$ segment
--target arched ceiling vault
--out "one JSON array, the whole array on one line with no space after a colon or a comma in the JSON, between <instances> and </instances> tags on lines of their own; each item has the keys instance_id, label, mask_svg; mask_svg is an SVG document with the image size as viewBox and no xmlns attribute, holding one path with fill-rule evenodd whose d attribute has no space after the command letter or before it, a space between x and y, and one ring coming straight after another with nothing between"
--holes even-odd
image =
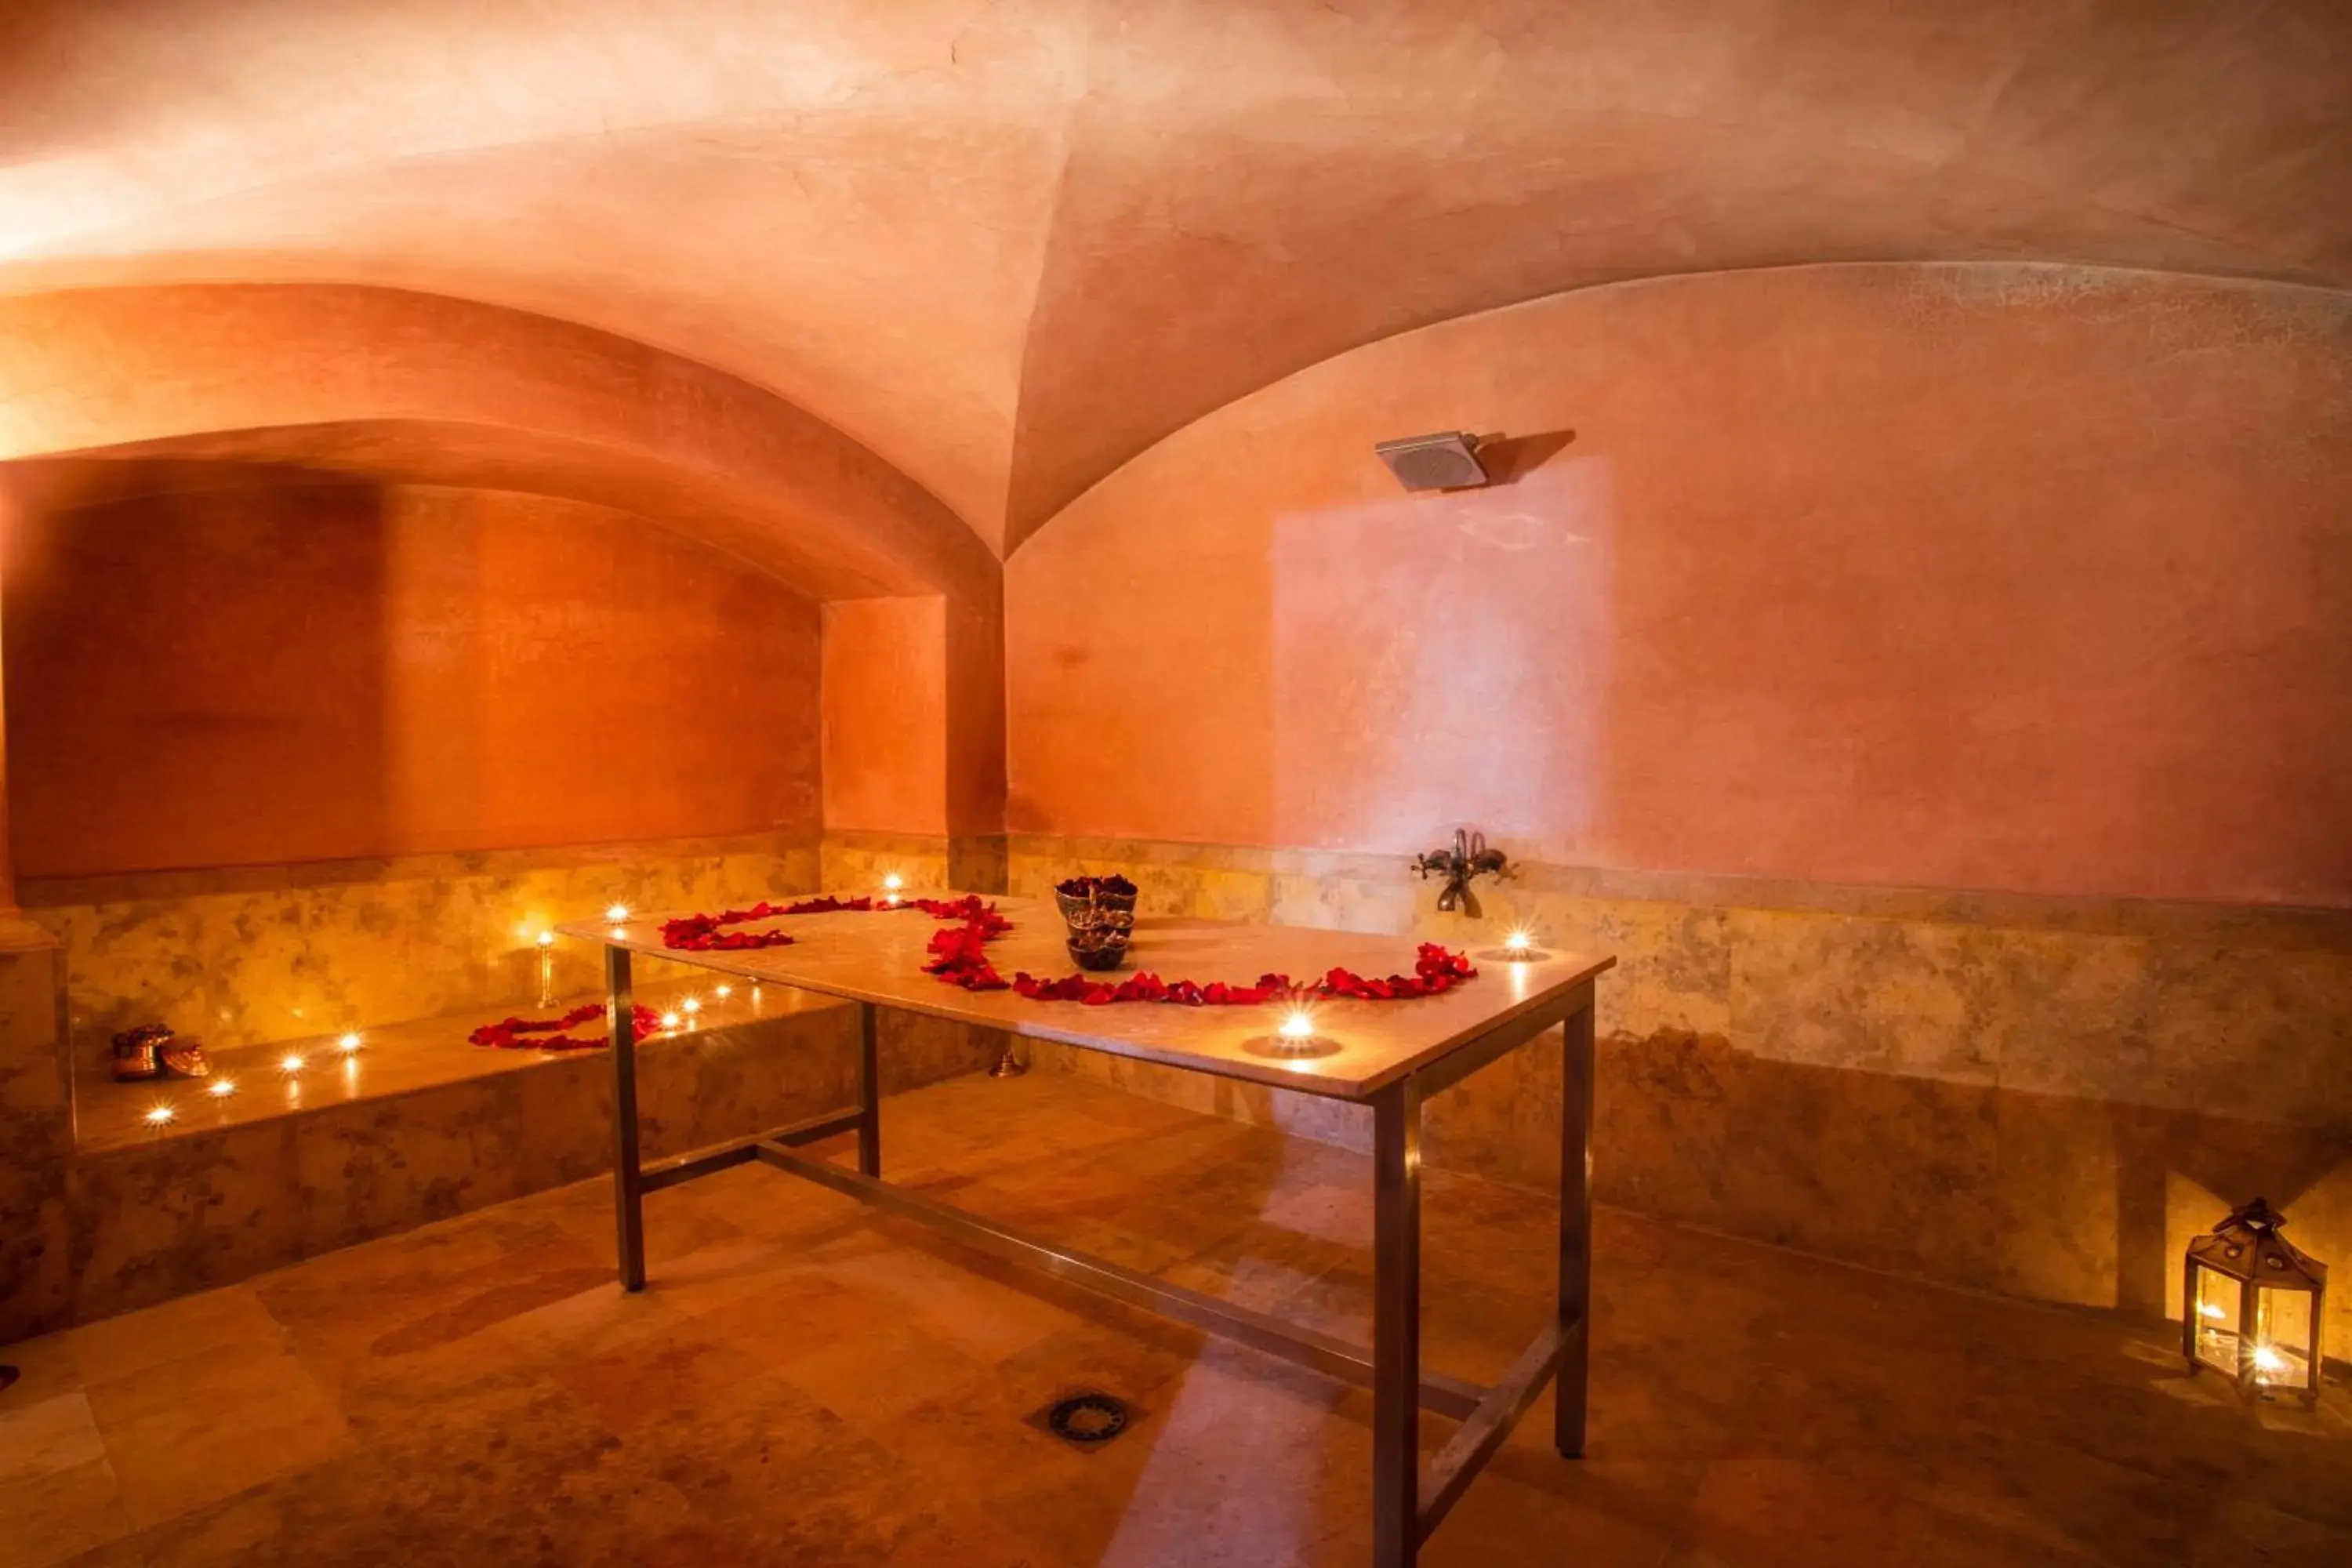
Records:
<instances>
[{"instance_id":1,"label":"arched ceiling vault","mask_svg":"<svg viewBox=\"0 0 2352 1568\"><path fill-rule=\"evenodd\" d=\"M709 367L568 322L446 298L370 288L181 285L86 290L0 300L0 470L16 469L12 491L56 504L105 467L181 484L202 484L201 465L276 465L386 480L521 490L616 506L727 552L820 599L934 592L994 603L1000 570L985 546L947 509L896 468L780 397Z\"/></svg>"},{"instance_id":2,"label":"arched ceiling vault","mask_svg":"<svg viewBox=\"0 0 2352 1568\"><path fill-rule=\"evenodd\" d=\"M2093 0L1889 5L1875 0L901 0L898 3L589 0L520 8L439 0L324 6L299 0L30 1L0 14L0 294L196 281L383 285L532 311L645 342L761 386L878 454L1003 554L1087 487L1177 427L1310 363L1418 325L1580 286L1659 274L1846 259L2042 259L2352 286L2352 8L2336 0Z\"/></svg>"}]
</instances>

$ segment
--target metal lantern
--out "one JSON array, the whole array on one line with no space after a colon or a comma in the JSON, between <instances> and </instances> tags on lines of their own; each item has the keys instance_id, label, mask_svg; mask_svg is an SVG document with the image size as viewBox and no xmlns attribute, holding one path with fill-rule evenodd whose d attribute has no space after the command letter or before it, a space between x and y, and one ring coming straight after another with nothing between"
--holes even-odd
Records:
<instances>
[{"instance_id":1,"label":"metal lantern","mask_svg":"<svg viewBox=\"0 0 2352 1568\"><path fill-rule=\"evenodd\" d=\"M2289 1393L2315 1406L2320 1386L2326 1270L2278 1235L2286 1220L2259 1197L2223 1218L2212 1234L2195 1237L2187 1249L2184 1278L2183 1350L2191 1373L2209 1366L2232 1377L2242 1396L2252 1399Z\"/></svg>"}]
</instances>

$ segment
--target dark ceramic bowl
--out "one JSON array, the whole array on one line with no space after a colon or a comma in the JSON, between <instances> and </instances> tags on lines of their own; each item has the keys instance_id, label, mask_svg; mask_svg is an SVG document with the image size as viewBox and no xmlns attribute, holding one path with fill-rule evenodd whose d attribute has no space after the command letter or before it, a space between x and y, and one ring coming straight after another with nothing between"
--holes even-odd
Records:
<instances>
[{"instance_id":1,"label":"dark ceramic bowl","mask_svg":"<svg viewBox=\"0 0 2352 1568\"><path fill-rule=\"evenodd\" d=\"M1105 971L1117 969L1126 962L1129 944L1123 939L1101 942L1091 945L1083 945L1077 938L1067 941L1066 946L1072 959L1082 969L1091 971Z\"/></svg>"},{"instance_id":2,"label":"dark ceramic bowl","mask_svg":"<svg viewBox=\"0 0 2352 1568\"><path fill-rule=\"evenodd\" d=\"M1070 918L1070 931L1066 944L1072 957L1083 969L1109 970L1124 963L1130 945L1134 918L1131 911L1105 908L1098 894L1093 902L1081 905Z\"/></svg>"}]
</instances>

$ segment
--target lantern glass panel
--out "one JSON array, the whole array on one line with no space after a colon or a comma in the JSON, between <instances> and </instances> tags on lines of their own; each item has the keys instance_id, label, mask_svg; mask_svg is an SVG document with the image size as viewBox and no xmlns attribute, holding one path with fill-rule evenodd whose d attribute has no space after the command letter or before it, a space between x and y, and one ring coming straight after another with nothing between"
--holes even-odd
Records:
<instances>
[{"instance_id":1,"label":"lantern glass panel","mask_svg":"<svg viewBox=\"0 0 2352 1568\"><path fill-rule=\"evenodd\" d=\"M2301 1390L2309 1382L2313 1296L2305 1291L2263 1288L2259 1290L2256 1326L2253 1345L2254 1373L2258 1384Z\"/></svg>"},{"instance_id":2,"label":"lantern glass panel","mask_svg":"<svg viewBox=\"0 0 2352 1568\"><path fill-rule=\"evenodd\" d=\"M2195 1290L2192 1310L2197 1316L2196 1347L2199 1360L2233 1377L2238 1372L2238 1348L2242 1286L2237 1279L2200 1264L2194 1267Z\"/></svg>"}]
</instances>

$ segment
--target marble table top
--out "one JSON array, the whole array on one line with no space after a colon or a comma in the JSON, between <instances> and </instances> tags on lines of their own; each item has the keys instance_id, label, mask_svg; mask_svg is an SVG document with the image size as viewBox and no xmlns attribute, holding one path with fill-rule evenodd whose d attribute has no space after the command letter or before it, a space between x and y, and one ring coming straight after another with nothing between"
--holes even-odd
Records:
<instances>
[{"instance_id":1,"label":"marble table top","mask_svg":"<svg viewBox=\"0 0 2352 1568\"><path fill-rule=\"evenodd\" d=\"M1360 1100L1507 1022L1559 998L1613 965L1614 958L1550 952L1525 961L1507 960L1490 939L1461 942L1479 967L1479 976L1441 995L1393 1001L1332 999L1313 1003L1313 1055L1294 1055L1276 1033L1289 1005L1203 1007L1134 1003L1102 1005L1024 999L1011 991L970 992L924 973L928 942L940 923L919 911L793 915L728 929L785 929L797 939L791 945L748 951L671 952L660 941L664 913L634 913L625 923L572 922L557 928L566 937L620 947L725 973L1338 1099ZM1114 983L1139 971L1176 979L1248 984L1271 971L1307 983L1338 965L1370 977L1412 973L1418 940L1289 926L1139 916L1126 967L1089 977ZM1065 947L1065 922L1047 900L990 897L1014 928L988 944L991 962L1008 980L1019 970L1054 980L1076 971Z\"/></svg>"}]
</instances>

